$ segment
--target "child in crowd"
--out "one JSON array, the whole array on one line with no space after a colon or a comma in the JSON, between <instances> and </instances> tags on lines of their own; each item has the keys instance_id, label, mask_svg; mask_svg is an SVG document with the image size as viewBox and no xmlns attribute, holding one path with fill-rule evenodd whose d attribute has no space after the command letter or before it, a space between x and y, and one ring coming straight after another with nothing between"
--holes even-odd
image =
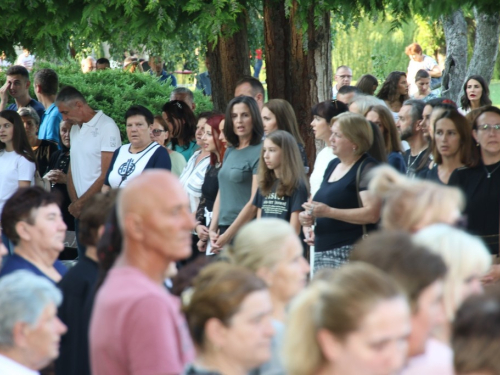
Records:
<instances>
[{"instance_id":1,"label":"child in crowd","mask_svg":"<svg viewBox=\"0 0 500 375\"><path fill-rule=\"evenodd\" d=\"M435 93L431 92L431 76L427 70L421 69L416 74L415 79L415 83L418 89L417 93L410 98L415 99L422 100L425 102L427 102L438 97Z\"/></svg>"},{"instance_id":2,"label":"child in crowd","mask_svg":"<svg viewBox=\"0 0 500 375\"><path fill-rule=\"evenodd\" d=\"M259 187L252 204L258 208L257 218L266 217L280 218L290 222L298 235L300 232L299 213L302 209L301 204L307 200L309 191L304 168L297 143L293 136L286 131L278 130L269 134L264 141L258 168L258 179Z\"/></svg>"}]
</instances>

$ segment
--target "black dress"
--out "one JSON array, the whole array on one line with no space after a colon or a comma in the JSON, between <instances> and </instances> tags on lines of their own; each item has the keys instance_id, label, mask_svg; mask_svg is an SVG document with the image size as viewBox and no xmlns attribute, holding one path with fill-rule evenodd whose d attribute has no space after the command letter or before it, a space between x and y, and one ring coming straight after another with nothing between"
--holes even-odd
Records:
<instances>
[{"instance_id":1,"label":"black dress","mask_svg":"<svg viewBox=\"0 0 500 375\"><path fill-rule=\"evenodd\" d=\"M52 186L52 191L60 195L61 199L61 210L65 224L67 225L67 231L74 231L74 217L69 213L68 208L71 203L66 184L61 184L57 183ZM62 170L63 173L67 174L70 162L70 156L69 149L64 146L62 150L58 150L52 154L49 162L48 171L55 169Z\"/></svg>"},{"instance_id":2,"label":"black dress","mask_svg":"<svg viewBox=\"0 0 500 375\"><path fill-rule=\"evenodd\" d=\"M438 170L438 165L436 164L435 163L432 169L423 170L422 172L418 173L417 172L417 177L435 182L442 185L446 185L439 179Z\"/></svg>"},{"instance_id":3,"label":"black dress","mask_svg":"<svg viewBox=\"0 0 500 375\"><path fill-rule=\"evenodd\" d=\"M465 167L456 169L450 177L449 185L458 187L464 192L466 199L467 231L472 234L480 237L484 240L492 254L499 254L500 194L500 161L494 164L486 166L482 163L476 167L469 168Z\"/></svg>"}]
</instances>

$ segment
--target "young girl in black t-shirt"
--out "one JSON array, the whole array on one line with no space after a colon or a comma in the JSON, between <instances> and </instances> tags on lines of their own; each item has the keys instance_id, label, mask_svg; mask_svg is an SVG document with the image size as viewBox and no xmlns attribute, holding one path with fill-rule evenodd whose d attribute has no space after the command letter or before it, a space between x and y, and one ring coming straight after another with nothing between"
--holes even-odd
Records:
<instances>
[{"instance_id":1,"label":"young girl in black t-shirt","mask_svg":"<svg viewBox=\"0 0 500 375\"><path fill-rule=\"evenodd\" d=\"M305 171L297 143L293 136L285 131L277 130L268 135L263 144L257 175L259 187L252 204L258 208L257 218L266 217L280 218L290 222L298 234L300 233L299 212L303 210L301 206L308 199L308 186Z\"/></svg>"}]
</instances>

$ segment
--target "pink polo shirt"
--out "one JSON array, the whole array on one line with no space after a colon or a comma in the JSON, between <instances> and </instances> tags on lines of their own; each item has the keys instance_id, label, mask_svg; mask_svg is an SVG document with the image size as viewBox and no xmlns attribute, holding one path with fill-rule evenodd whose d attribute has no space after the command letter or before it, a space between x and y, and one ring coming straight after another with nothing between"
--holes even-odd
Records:
<instances>
[{"instance_id":1,"label":"pink polo shirt","mask_svg":"<svg viewBox=\"0 0 500 375\"><path fill-rule=\"evenodd\" d=\"M121 375L132 374L137 375L180 374L187 363L193 360L195 354L185 320L180 311L180 302L178 298L169 294L165 288L155 283L135 267L112 268L97 294L92 315L89 334L91 367L93 375Z\"/></svg>"}]
</instances>

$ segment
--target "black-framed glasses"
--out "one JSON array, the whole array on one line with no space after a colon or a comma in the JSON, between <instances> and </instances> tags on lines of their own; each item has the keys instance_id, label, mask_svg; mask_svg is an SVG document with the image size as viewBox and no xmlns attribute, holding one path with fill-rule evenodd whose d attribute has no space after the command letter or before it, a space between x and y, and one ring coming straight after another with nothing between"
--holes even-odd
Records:
<instances>
[{"instance_id":1,"label":"black-framed glasses","mask_svg":"<svg viewBox=\"0 0 500 375\"><path fill-rule=\"evenodd\" d=\"M478 130L481 131L487 132L491 130L495 132L499 132L500 130L500 124L496 124L492 125L488 124L486 124L478 126Z\"/></svg>"},{"instance_id":2,"label":"black-framed glasses","mask_svg":"<svg viewBox=\"0 0 500 375\"><path fill-rule=\"evenodd\" d=\"M158 129L154 129L151 131L154 136L160 136L163 132L167 132L164 130Z\"/></svg>"}]
</instances>

